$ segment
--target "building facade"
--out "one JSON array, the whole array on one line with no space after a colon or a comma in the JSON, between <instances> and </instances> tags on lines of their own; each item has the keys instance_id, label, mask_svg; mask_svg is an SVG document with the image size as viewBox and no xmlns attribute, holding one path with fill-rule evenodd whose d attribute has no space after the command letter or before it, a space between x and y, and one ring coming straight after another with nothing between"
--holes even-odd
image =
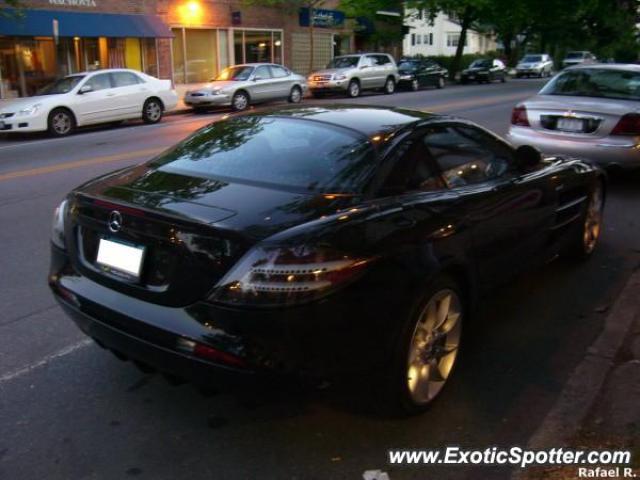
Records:
<instances>
[{"instance_id":1,"label":"building facade","mask_svg":"<svg viewBox=\"0 0 640 480\"><path fill-rule=\"evenodd\" d=\"M461 26L446 15L439 13L432 22L424 12L409 9L406 13L405 23L408 27L409 33L404 37L403 48L404 55L411 56L417 55L430 56L451 56L455 55L460 37ZM481 54L497 49L495 36L488 34L468 29L464 49L465 54Z\"/></svg>"},{"instance_id":2,"label":"building facade","mask_svg":"<svg viewBox=\"0 0 640 480\"><path fill-rule=\"evenodd\" d=\"M353 32L349 22L336 8L338 1L328 2L323 10L314 10L313 15L304 10L298 11L248 4L239 0L24 0L24 8L17 14L7 8L8 15L0 16L0 99L31 95L55 78L80 71L124 67L139 70L158 77L172 79L176 85L205 82L216 76L225 67L239 63L268 61L283 64L300 73L324 66L335 54L350 52L354 47ZM314 27L314 66L309 63L311 44L308 25L312 20Z\"/></svg>"}]
</instances>

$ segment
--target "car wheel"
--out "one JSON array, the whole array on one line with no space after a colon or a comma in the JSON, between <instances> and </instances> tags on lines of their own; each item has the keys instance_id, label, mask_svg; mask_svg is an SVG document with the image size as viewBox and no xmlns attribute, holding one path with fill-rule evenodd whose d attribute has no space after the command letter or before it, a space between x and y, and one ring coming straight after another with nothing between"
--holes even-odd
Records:
<instances>
[{"instance_id":1,"label":"car wheel","mask_svg":"<svg viewBox=\"0 0 640 480\"><path fill-rule=\"evenodd\" d=\"M582 227L579 233L575 238L570 248L569 253L573 258L582 259L586 259L595 251L601 234L603 217L604 201L604 190L602 182L599 180L589 195L588 202L585 212L582 218Z\"/></svg>"},{"instance_id":2,"label":"car wheel","mask_svg":"<svg viewBox=\"0 0 640 480\"><path fill-rule=\"evenodd\" d=\"M163 114L163 110L162 105L159 100L155 99L148 99L145 103L143 107L143 111L142 116L144 122L148 124L154 124L159 122L162 118Z\"/></svg>"},{"instance_id":3,"label":"car wheel","mask_svg":"<svg viewBox=\"0 0 640 480\"><path fill-rule=\"evenodd\" d=\"M290 94L288 99L289 103L293 103L296 104L301 102L303 96L300 87L296 86L294 86L291 90Z\"/></svg>"},{"instance_id":4,"label":"car wheel","mask_svg":"<svg viewBox=\"0 0 640 480\"><path fill-rule=\"evenodd\" d=\"M360 94L360 85L358 81L356 80L351 80L351 81L348 86L347 92L347 96L351 98L355 98L359 96Z\"/></svg>"},{"instance_id":5,"label":"car wheel","mask_svg":"<svg viewBox=\"0 0 640 480\"><path fill-rule=\"evenodd\" d=\"M50 112L48 119L48 131L51 135L59 137L69 135L75 128L75 118L71 112L65 108L57 108Z\"/></svg>"},{"instance_id":6,"label":"car wheel","mask_svg":"<svg viewBox=\"0 0 640 480\"><path fill-rule=\"evenodd\" d=\"M407 414L415 414L424 411L441 392L450 376L457 359L461 341L464 306L461 290L455 281L442 275L428 286L404 324L398 339L391 365L394 370L388 378L391 383L386 391L394 397L389 405L396 413Z\"/></svg>"},{"instance_id":7,"label":"car wheel","mask_svg":"<svg viewBox=\"0 0 640 480\"><path fill-rule=\"evenodd\" d=\"M419 83L420 82L416 79L413 79L411 82L410 87L413 92L418 91L420 86Z\"/></svg>"},{"instance_id":8,"label":"car wheel","mask_svg":"<svg viewBox=\"0 0 640 480\"><path fill-rule=\"evenodd\" d=\"M384 93L388 95L393 94L395 91L395 81L393 78L389 77L385 82Z\"/></svg>"},{"instance_id":9,"label":"car wheel","mask_svg":"<svg viewBox=\"0 0 640 480\"><path fill-rule=\"evenodd\" d=\"M235 93L232 99L232 106L233 110L238 111L244 111L249 107L250 103L249 97L247 93L241 91Z\"/></svg>"},{"instance_id":10,"label":"car wheel","mask_svg":"<svg viewBox=\"0 0 640 480\"><path fill-rule=\"evenodd\" d=\"M443 89L445 86L445 82L444 77L439 77L437 82L436 87L439 89Z\"/></svg>"}]
</instances>

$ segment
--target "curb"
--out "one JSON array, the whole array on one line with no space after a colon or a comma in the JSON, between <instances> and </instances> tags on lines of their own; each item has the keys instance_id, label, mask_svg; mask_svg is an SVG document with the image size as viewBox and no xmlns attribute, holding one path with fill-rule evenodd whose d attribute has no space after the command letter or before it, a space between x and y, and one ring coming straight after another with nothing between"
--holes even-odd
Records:
<instances>
[{"instance_id":1,"label":"curb","mask_svg":"<svg viewBox=\"0 0 640 480\"><path fill-rule=\"evenodd\" d=\"M604 322L603 330L587 350L584 358L571 374L557 400L527 444L527 448L533 450L564 446L577 432L589 412L614 364L614 358L622 346L633 325L634 319L640 316L638 305L638 292L640 292L640 268L636 268L618 297ZM519 480L525 477L527 471L519 470L511 476L511 480Z\"/></svg>"}]
</instances>

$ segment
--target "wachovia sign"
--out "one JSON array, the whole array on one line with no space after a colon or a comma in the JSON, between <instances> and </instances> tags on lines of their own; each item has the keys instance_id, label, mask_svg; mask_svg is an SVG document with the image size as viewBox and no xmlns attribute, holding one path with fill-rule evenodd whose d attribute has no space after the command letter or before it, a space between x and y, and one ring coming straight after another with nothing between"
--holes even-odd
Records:
<instances>
[{"instance_id":1,"label":"wachovia sign","mask_svg":"<svg viewBox=\"0 0 640 480\"><path fill-rule=\"evenodd\" d=\"M49 0L49 4L53 5L62 6L88 7L96 7L96 0Z\"/></svg>"}]
</instances>

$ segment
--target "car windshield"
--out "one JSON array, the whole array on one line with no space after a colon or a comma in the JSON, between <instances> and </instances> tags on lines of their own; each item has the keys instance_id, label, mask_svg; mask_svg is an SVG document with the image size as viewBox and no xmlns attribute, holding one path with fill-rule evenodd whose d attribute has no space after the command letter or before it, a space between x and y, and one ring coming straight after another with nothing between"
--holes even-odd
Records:
<instances>
[{"instance_id":1,"label":"car windshield","mask_svg":"<svg viewBox=\"0 0 640 480\"><path fill-rule=\"evenodd\" d=\"M374 152L369 139L344 128L301 119L247 116L213 123L198 132L152 162L151 166L164 171L232 182L244 182L303 192L326 192L355 193L362 190L362 186L374 170Z\"/></svg>"},{"instance_id":2,"label":"car windshield","mask_svg":"<svg viewBox=\"0 0 640 480\"><path fill-rule=\"evenodd\" d=\"M542 57L539 55L526 55L522 60L523 63L531 63L540 62L542 61Z\"/></svg>"},{"instance_id":3,"label":"car windshield","mask_svg":"<svg viewBox=\"0 0 640 480\"><path fill-rule=\"evenodd\" d=\"M584 54L583 52L569 52L566 57L568 59L576 59L583 58Z\"/></svg>"},{"instance_id":4,"label":"car windshield","mask_svg":"<svg viewBox=\"0 0 640 480\"><path fill-rule=\"evenodd\" d=\"M418 62L412 61L403 61L399 63L398 68L402 70L414 70L418 68Z\"/></svg>"},{"instance_id":5,"label":"car windshield","mask_svg":"<svg viewBox=\"0 0 640 480\"><path fill-rule=\"evenodd\" d=\"M470 68L489 68L493 65L491 60L475 60L472 64L471 62Z\"/></svg>"},{"instance_id":6,"label":"car windshield","mask_svg":"<svg viewBox=\"0 0 640 480\"><path fill-rule=\"evenodd\" d=\"M591 68L589 69L579 69L567 71L558 76L543 88L540 93L544 95L555 95L578 96L631 100L640 101L640 72L636 72L621 70Z\"/></svg>"},{"instance_id":7,"label":"car windshield","mask_svg":"<svg viewBox=\"0 0 640 480\"><path fill-rule=\"evenodd\" d=\"M243 81L248 80L252 73L254 69L253 67L245 66L226 67L214 80L221 81Z\"/></svg>"},{"instance_id":8,"label":"car windshield","mask_svg":"<svg viewBox=\"0 0 640 480\"><path fill-rule=\"evenodd\" d=\"M65 94L73 90L84 77L83 75L75 75L63 78L45 86L36 93L36 96L45 95Z\"/></svg>"},{"instance_id":9,"label":"car windshield","mask_svg":"<svg viewBox=\"0 0 640 480\"><path fill-rule=\"evenodd\" d=\"M327 68L350 68L355 67L358 65L360 57L356 56L347 56L343 57L337 57L332 60L327 66Z\"/></svg>"}]
</instances>

